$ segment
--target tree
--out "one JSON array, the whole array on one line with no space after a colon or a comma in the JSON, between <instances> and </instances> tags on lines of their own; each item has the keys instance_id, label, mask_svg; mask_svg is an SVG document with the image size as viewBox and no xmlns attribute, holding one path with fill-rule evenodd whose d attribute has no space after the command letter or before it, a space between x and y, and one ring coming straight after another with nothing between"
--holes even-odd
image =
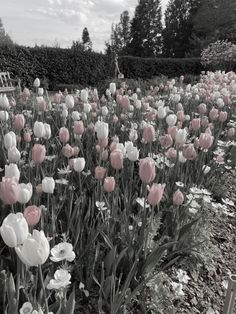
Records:
<instances>
[{"instance_id":1,"label":"tree","mask_svg":"<svg viewBox=\"0 0 236 314\"><path fill-rule=\"evenodd\" d=\"M5 31L1 18L0 19L0 46L5 46L14 45L14 44L11 38L10 37Z\"/></svg>"},{"instance_id":2,"label":"tree","mask_svg":"<svg viewBox=\"0 0 236 314\"><path fill-rule=\"evenodd\" d=\"M191 38L193 34L193 28L194 24L193 20L201 0L170 0L165 13L165 28L163 31L163 55L167 57L185 57L190 52L191 48Z\"/></svg>"},{"instance_id":3,"label":"tree","mask_svg":"<svg viewBox=\"0 0 236 314\"><path fill-rule=\"evenodd\" d=\"M136 56L145 57L150 57L157 56L161 53L162 45L162 39L161 35L162 31L162 27L161 16L162 16L161 9L160 0L139 0L139 3L135 11L135 15L131 23L131 31L130 38L131 36L130 50L131 54Z\"/></svg>"},{"instance_id":4,"label":"tree","mask_svg":"<svg viewBox=\"0 0 236 314\"><path fill-rule=\"evenodd\" d=\"M82 35L82 43L84 47L84 50L90 50L91 52L92 48L92 41L91 41L89 33L87 28L86 26L83 30Z\"/></svg>"},{"instance_id":5,"label":"tree","mask_svg":"<svg viewBox=\"0 0 236 314\"><path fill-rule=\"evenodd\" d=\"M194 19L194 31L197 36L205 40L209 38L212 40L210 41L223 40L227 39L232 42L236 43L236 0L201 0L201 4L198 9Z\"/></svg>"},{"instance_id":6,"label":"tree","mask_svg":"<svg viewBox=\"0 0 236 314\"><path fill-rule=\"evenodd\" d=\"M111 32L110 41L105 43L107 50L107 52L111 50L112 52L117 54L119 55L123 55L127 54L127 50L130 40L130 20L129 13L128 11L124 11L120 16L120 20L118 24L112 24L112 28Z\"/></svg>"}]
</instances>

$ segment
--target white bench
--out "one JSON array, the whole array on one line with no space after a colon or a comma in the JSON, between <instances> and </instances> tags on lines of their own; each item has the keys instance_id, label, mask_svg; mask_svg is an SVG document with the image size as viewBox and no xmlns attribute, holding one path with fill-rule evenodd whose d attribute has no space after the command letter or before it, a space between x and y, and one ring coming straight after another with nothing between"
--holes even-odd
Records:
<instances>
[{"instance_id":1,"label":"white bench","mask_svg":"<svg viewBox=\"0 0 236 314\"><path fill-rule=\"evenodd\" d=\"M19 78L18 80L11 79L10 76L9 72L0 72L0 93L12 93L14 96L14 90L15 92L16 88L17 87L13 86L12 82L16 82L18 83L18 87L20 87L20 82Z\"/></svg>"}]
</instances>

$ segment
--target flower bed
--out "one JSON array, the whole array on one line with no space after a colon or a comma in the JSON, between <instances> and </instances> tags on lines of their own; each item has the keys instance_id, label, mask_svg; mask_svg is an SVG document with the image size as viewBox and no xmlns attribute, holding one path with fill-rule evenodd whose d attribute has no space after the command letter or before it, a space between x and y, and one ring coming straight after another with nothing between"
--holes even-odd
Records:
<instances>
[{"instance_id":1,"label":"flower bed","mask_svg":"<svg viewBox=\"0 0 236 314\"><path fill-rule=\"evenodd\" d=\"M99 313L129 313L141 307L144 311L158 313L155 302L153 278L163 283L161 289L166 289L178 297L184 296L184 289L190 278L182 269L178 270L176 280L165 287L165 276L172 265L179 266L183 257L197 255L209 237L205 232L209 223L209 212L214 209L214 187L217 179L236 166L233 155L235 132L236 73L210 72L201 75L199 82L193 85L183 85L184 76L176 80L165 80L147 90L130 90L124 81L118 89L115 83L111 83L105 94L99 99L97 89L82 89L73 95L59 92L49 98L47 92L41 88L39 78L34 81L33 92L26 89L15 99L0 95L1 147L1 171L0 196L3 208L1 212L1 284L3 313L76 313L86 308Z\"/></svg>"}]
</instances>

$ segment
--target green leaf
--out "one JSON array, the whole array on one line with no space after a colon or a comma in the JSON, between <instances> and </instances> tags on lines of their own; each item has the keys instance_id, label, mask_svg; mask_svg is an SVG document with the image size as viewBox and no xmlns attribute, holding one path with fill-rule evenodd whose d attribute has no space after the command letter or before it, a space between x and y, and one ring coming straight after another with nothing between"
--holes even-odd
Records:
<instances>
[{"instance_id":1,"label":"green leaf","mask_svg":"<svg viewBox=\"0 0 236 314\"><path fill-rule=\"evenodd\" d=\"M75 289L73 286L73 289L67 302L66 309L66 314L74 314L75 306L76 302L75 301Z\"/></svg>"},{"instance_id":2,"label":"green leaf","mask_svg":"<svg viewBox=\"0 0 236 314\"><path fill-rule=\"evenodd\" d=\"M199 221L199 218L196 219L185 225L180 229L179 234L179 239L180 239L185 235L189 233L193 225Z\"/></svg>"}]
</instances>

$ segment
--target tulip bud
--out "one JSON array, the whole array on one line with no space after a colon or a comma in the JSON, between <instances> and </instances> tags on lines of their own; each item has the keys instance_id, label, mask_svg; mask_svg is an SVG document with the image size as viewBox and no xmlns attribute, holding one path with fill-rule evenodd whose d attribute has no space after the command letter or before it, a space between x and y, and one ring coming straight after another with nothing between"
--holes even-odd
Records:
<instances>
[{"instance_id":1,"label":"tulip bud","mask_svg":"<svg viewBox=\"0 0 236 314\"><path fill-rule=\"evenodd\" d=\"M155 141L155 127L154 129L153 125L146 125L144 126L143 137L144 141L148 143Z\"/></svg>"},{"instance_id":2,"label":"tulip bud","mask_svg":"<svg viewBox=\"0 0 236 314\"><path fill-rule=\"evenodd\" d=\"M123 168L123 154L121 150L117 149L115 149L115 150L111 152L110 157L110 159L111 165L114 169L119 170Z\"/></svg>"},{"instance_id":3,"label":"tulip bud","mask_svg":"<svg viewBox=\"0 0 236 314\"><path fill-rule=\"evenodd\" d=\"M153 206L159 204L163 196L164 192L165 184L162 184L164 185L154 183L152 185L147 198L149 204Z\"/></svg>"},{"instance_id":4,"label":"tulip bud","mask_svg":"<svg viewBox=\"0 0 236 314\"><path fill-rule=\"evenodd\" d=\"M100 139L98 140L108 138L109 131L109 127L108 123L103 122L99 121L97 121L95 125L95 130L97 134L97 138Z\"/></svg>"},{"instance_id":5,"label":"tulip bud","mask_svg":"<svg viewBox=\"0 0 236 314\"><path fill-rule=\"evenodd\" d=\"M40 122L36 121L34 124L33 130L35 137L39 138L43 138L45 135L45 127L43 123L44 122Z\"/></svg>"},{"instance_id":6,"label":"tulip bud","mask_svg":"<svg viewBox=\"0 0 236 314\"><path fill-rule=\"evenodd\" d=\"M103 185L104 191L109 192L113 192L115 188L115 181L114 177L107 177L104 179L104 183Z\"/></svg>"},{"instance_id":7,"label":"tulip bud","mask_svg":"<svg viewBox=\"0 0 236 314\"><path fill-rule=\"evenodd\" d=\"M12 147L8 149L8 159L9 163L16 163L20 161L21 155L19 150L15 147Z\"/></svg>"},{"instance_id":8,"label":"tulip bud","mask_svg":"<svg viewBox=\"0 0 236 314\"><path fill-rule=\"evenodd\" d=\"M116 91L116 83L110 83L110 85L109 89L112 95L115 95Z\"/></svg>"},{"instance_id":9,"label":"tulip bud","mask_svg":"<svg viewBox=\"0 0 236 314\"><path fill-rule=\"evenodd\" d=\"M28 266L37 266L42 264L45 263L48 257L50 252L50 248L49 243L43 231L39 231L35 229L34 229L32 235L24 241L23 245L21 246L16 247L15 250L18 256L22 262Z\"/></svg>"},{"instance_id":10,"label":"tulip bud","mask_svg":"<svg viewBox=\"0 0 236 314\"><path fill-rule=\"evenodd\" d=\"M45 131L44 138L46 139L50 139L51 137L51 128L49 124L45 123L44 122L44 127Z\"/></svg>"},{"instance_id":11,"label":"tulip bud","mask_svg":"<svg viewBox=\"0 0 236 314\"><path fill-rule=\"evenodd\" d=\"M24 210L24 216L29 226L33 226L37 225L40 219L41 215L41 208L34 205L33 205L26 207Z\"/></svg>"},{"instance_id":12,"label":"tulip bud","mask_svg":"<svg viewBox=\"0 0 236 314\"><path fill-rule=\"evenodd\" d=\"M139 158L139 151L137 147L132 147L128 150L127 151L127 156L130 161L134 161L133 162L138 160Z\"/></svg>"},{"instance_id":13,"label":"tulip bud","mask_svg":"<svg viewBox=\"0 0 236 314\"><path fill-rule=\"evenodd\" d=\"M81 101L86 103L88 100L88 93L86 89L82 89L84 90L81 90L81 94L80 95Z\"/></svg>"},{"instance_id":14,"label":"tulip bud","mask_svg":"<svg viewBox=\"0 0 236 314\"><path fill-rule=\"evenodd\" d=\"M44 145L36 144L35 144L32 149L32 160L33 160L35 164L40 164L44 161L46 154L46 150Z\"/></svg>"},{"instance_id":15,"label":"tulip bud","mask_svg":"<svg viewBox=\"0 0 236 314\"><path fill-rule=\"evenodd\" d=\"M17 165L12 163L9 165L5 165L5 177L7 178L11 178L15 177L18 183L20 176L20 172Z\"/></svg>"},{"instance_id":16,"label":"tulip bud","mask_svg":"<svg viewBox=\"0 0 236 314\"><path fill-rule=\"evenodd\" d=\"M184 129L179 129L176 134L175 139L176 144L182 145L186 142L187 134L186 130Z\"/></svg>"},{"instance_id":17,"label":"tulip bud","mask_svg":"<svg viewBox=\"0 0 236 314\"><path fill-rule=\"evenodd\" d=\"M29 231L27 222L24 217L22 213L17 213L15 214L11 213L4 219L1 227L0 230L1 235L6 245L10 247L15 247L24 243L28 236Z\"/></svg>"},{"instance_id":18,"label":"tulip bud","mask_svg":"<svg viewBox=\"0 0 236 314\"><path fill-rule=\"evenodd\" d=\"M67 143L69 141L70 137L69 131L66 127L62 127L61 129L60 127L59 134L59 140L63 143Z\"/></svg>"},{"instance_id":19,"label":"tulip bud","mask_svg":"<svg viewBox=\"0 0 236 314\"><path fill-rule=\"evenodd\" d=\"M83 121L74 121L74 133L78 135L82 135L83 134L85 130Z\"/></svg>"},{"instance_id":20,"label":"tulip bud","mask_svg":"<svg viewBox=\"0 0 236 314\"><path fill-rule=\"evenodd\" d=\"M77 158L74 160L74 164L73 167L75 171L80 173L81 172L82 172L85 166L85 160L82 156L81 158Z\"/></svg>"},{"instance_id":21,"label":"tulip bud","mask_svg":"<svg viewBox=\"0 0 236 314\"><path fill-rule=\"evenodd\" d=\"M148 183L152 182L155 178L156 174L155 163L153 159L148 157L145 158L140 160L139 165L139 176L142 181L146 183Z\"/></svg>"},{"instance_id":22,"label":"tulip bud","mask_svg":"<svg viewBox=\"0 0 236 314\"><path fill-rule=\"evenodd\" d=\"M204 149L208 149L212 146L214 138L211 134L207 133L201 133L199 139L199 145Z\"/></svg>"},{"instance_id":23,"label":"tulip bud","mask_svg":"<svg viewBox=\"0 0 236 314\"><path fill-rule=\"evenodd\" d=\"M33 86L34 84L34 87L38 88L40 86L40 82L39 78L36 78L34 81Z\"/></svg>"},{"instance_id":24,"label":"tulip bud","mask_svg":"<svg viewBox=\"0 0 236 314\"><path fill-rule=\"evenodd\" d=\"M174 193L173 198L173 204L178 206L182 205L184 201L184 197L183 193L179 190L178 190Z\"/></svg>"},{"instance_id":25,"label":"tulip bud","mask_svg":"<svg viewBox=\"0 0 236 314\"><path fill-rule=\"evenodd\" d=\"M14 132L10 131L10 132L4 135L4 145L7 150L12 147L16 146L16 136Z\"/></svg>"},{"instance_id":26,"label":"tulip bud","mask_svg":"<svg viewBox=\"0 0 236 314\"><path fill-rule=\"evenodd\" d=\"M176 124L177 120L177 116L175 114L171 114L166 117L166 121L169 127L170 126L174 126Z\"/></svg>"},{"instance_id":27,"label":"tulip bud","mask_svg":"<svg viewBox=\"0 0 236 314\"><path fill-rule=\"evenodd\" d=\"M25 204L29 202L32 196L33 191L32 186L32 184L30 183L26 184L22 183L20 184L19 185L19 189L18 202L22 204Z\"/></svg>"},{"instance_id":28,"label":"tulip bud","mask_svg":"<svg viewBox=\"0 0 236 314\"><path fill-rule=\"evenodd\" d=\"M65 98L65 102L68 109L72 109L74 106L74 97L71 95L67 95Z\"/></svg>"},{"instance_id":29,"label":"tulip bud","mask_svg":"<svg viewBox=\"0 0 236 314\"><path fill-rule=\"evenodd\" d=\"M104 177L106 173L106 169L103 167L99 167L98 165L95 169L95 178L98 180L103 180Z\"/></svg>"},{"instance_id":30,"label":"tulip bud","mask_svg":"<svg viewBox=\"0 0 236 314\"><path fill-rule=\"evenodd\" d=\"M3 121L8 121L9 117L9 115L7 111L0 111L0 120Z\"/></svg>"},{"instance_id":31,"label":"tulip bud","mask_svg":"<svg viewBox=\"0 0 236 314\"><path fill-rule=\"evenodd\" d=\"M53 194L54 192L55 186L55 182L53 178L51 177L45 177L42 181L42 189L44 193Z\"/></svg>"}]
</instances>

